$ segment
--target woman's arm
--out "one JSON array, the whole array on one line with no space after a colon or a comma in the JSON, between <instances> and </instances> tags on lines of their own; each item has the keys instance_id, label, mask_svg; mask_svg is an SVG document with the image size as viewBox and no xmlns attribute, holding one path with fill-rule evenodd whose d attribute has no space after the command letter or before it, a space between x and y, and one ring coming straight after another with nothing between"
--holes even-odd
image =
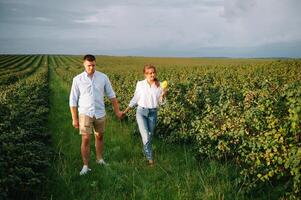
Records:
<instances>
[{"instance_id":1,"label":"woman's arm","mask_svg":"<svg viewBox=\"0 0 301 200\"><path fill-rule=\"evenodd\" d=\"M139 80L136 85L136 86L135 90L134 95L131 100L128 106L123 112L124 115L132 109L130 108L132 108L138 104L139 96L140 92L139 91Z\"/></svg>"},{"instance_id":2,"label":"woman's arm","mask_svg":"<svg viewBox=\"0 0 301 200\"><path fill-rule=\"evenodd\" d=\"M159 104L161 105L165 104L166 98L165 98L167 95L168 94L167 81L163 81L160 85L161 89L161 93L159 99Z\"/></svg>"},{"instance_id":3,"label":"woman's arm","mask_svg":"<svg viewBox=\"0 0 301 200\"><path fill-rule=\"evenodd\" d=\"M136 85L136 86L135 90L134 95L129 104L129 107L133 107L137 105L139 97L139 80Z\"/></svg>"},{"instance_id":4,"label":"woman's arm","mask_svg":"<svg viewBox=\"0 0 301 200\"><path fill-rule=\"evenodd\" d=\"M123 112L123 114L126 114L131 108L132 107L127 107Z\"/></svg>"}]
</instances>

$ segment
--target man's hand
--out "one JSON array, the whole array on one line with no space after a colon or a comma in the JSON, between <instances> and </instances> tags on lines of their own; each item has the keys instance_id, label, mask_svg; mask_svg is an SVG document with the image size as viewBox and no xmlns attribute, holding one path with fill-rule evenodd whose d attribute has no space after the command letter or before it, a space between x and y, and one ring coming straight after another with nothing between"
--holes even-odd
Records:
<instances>
[{"instance_id":1,"label":"man's hand","mask_svg":"<svg viewBox=\"0 0 301 200\"><path fill-rule=\"evenodd\" d=\"M78 129L79 127L79 120L78 119L74 119L73 121L72 119L72 124L74 128Z\"/></svg>"},{"instance_id":2,"label":"man's hand","mask_svg":"<svg viewBox=\"0 0 301 200\"><path fill-rule=\"evenodd\" d=\"M79 129L79 123L77 111L77 107L73 107L75 106L71 107L70 108L70 109L72 117L72 123L73 127L77 129L78 127Z\"/></svg>"},{"instance_id":3,"label":"man's hand","mask_svg":"<svg viewBox=\"0 0 301 200\"><path fill-rule=\"evenodd\" d=\"M115 112L116 116L120 119L124 118L124 113L119 110L120 111Z\"/></svg>"}]
</instances>

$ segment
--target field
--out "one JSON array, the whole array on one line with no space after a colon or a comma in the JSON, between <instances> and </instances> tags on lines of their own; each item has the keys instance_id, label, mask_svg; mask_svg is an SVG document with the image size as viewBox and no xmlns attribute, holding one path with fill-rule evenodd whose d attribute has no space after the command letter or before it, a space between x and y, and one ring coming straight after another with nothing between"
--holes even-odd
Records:
<instances>
[{"instance_id":1,"label":"field","mask_svg":"<svg viewBox=\"0 0 301 200\"><path fill-rule=\"evenodd\" d=\"M121 109L125 108L133 95L137 80L143 79L142 69L144 64L151 63L157 66L159 80L168 80L169 88L167 103L160 108L154 144L156 165L152 168L146 165L142 152L141 140L137 130L133 111L121 122L113 114L109 100L106 108L108 112L105 139L105 158L109 165L105 167L98 166L93 162L95 155L92 147L91 162L92 172L86 176L78 176L81 166L80 145L81 139L77 131L71 126L71 117L68 104L69 93L73 77L83 71L81 56L51 55L0 55L0 133L1 147L0 158L1 174L0 181L1 187L0 198L7 199L289 199L298 199L301 192L301 60L198 58L161 58L97 56L97 69L108 75L119 100Z\"/></svg>"}]
</instances>

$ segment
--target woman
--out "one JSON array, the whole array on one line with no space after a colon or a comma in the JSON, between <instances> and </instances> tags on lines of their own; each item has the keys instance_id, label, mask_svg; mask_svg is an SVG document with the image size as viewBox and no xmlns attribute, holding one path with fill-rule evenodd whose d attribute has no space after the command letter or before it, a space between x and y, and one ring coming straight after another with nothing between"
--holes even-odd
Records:
<instances>
[{"instance_id":1,"label":"woman","mask_svg":"<svg viewBox=\"0 0 301 200\"><path fill-rule=\"evenodd\" d=\"M155 66L151 65L145 65L143 71L146 80L138 81L137 83L134 95L129 104L129 106L122 112L125 114L132 108L137 105L138 105L136 113L136 118L143 143L143 148L147 159L149 164L153 166L154 162L152 152L152 146L151 142L153 133L155 128L157 117L157 109L159 105L163 103L164 98L166 95L166 90L160 87L160 83L156 77L156 70Z\"/></svg>"}]
</instances>

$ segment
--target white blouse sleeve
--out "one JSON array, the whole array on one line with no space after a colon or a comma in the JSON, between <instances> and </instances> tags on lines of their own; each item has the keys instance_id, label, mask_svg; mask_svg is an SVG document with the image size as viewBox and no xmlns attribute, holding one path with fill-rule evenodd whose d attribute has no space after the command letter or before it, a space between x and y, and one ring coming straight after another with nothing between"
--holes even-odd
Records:
<instances>
[{"instance_id":1,"label":"white blouse sleeve","mask_svg":"<svg viewBox=\"0 0 301 200\"><path fill-rule=\"evenodd\" d=\"M137 105L139 98L139 80L136 85L136 87L134 95L129 104L129 108L130 106L131 108Z\"/></svg>"}]
</instances>

